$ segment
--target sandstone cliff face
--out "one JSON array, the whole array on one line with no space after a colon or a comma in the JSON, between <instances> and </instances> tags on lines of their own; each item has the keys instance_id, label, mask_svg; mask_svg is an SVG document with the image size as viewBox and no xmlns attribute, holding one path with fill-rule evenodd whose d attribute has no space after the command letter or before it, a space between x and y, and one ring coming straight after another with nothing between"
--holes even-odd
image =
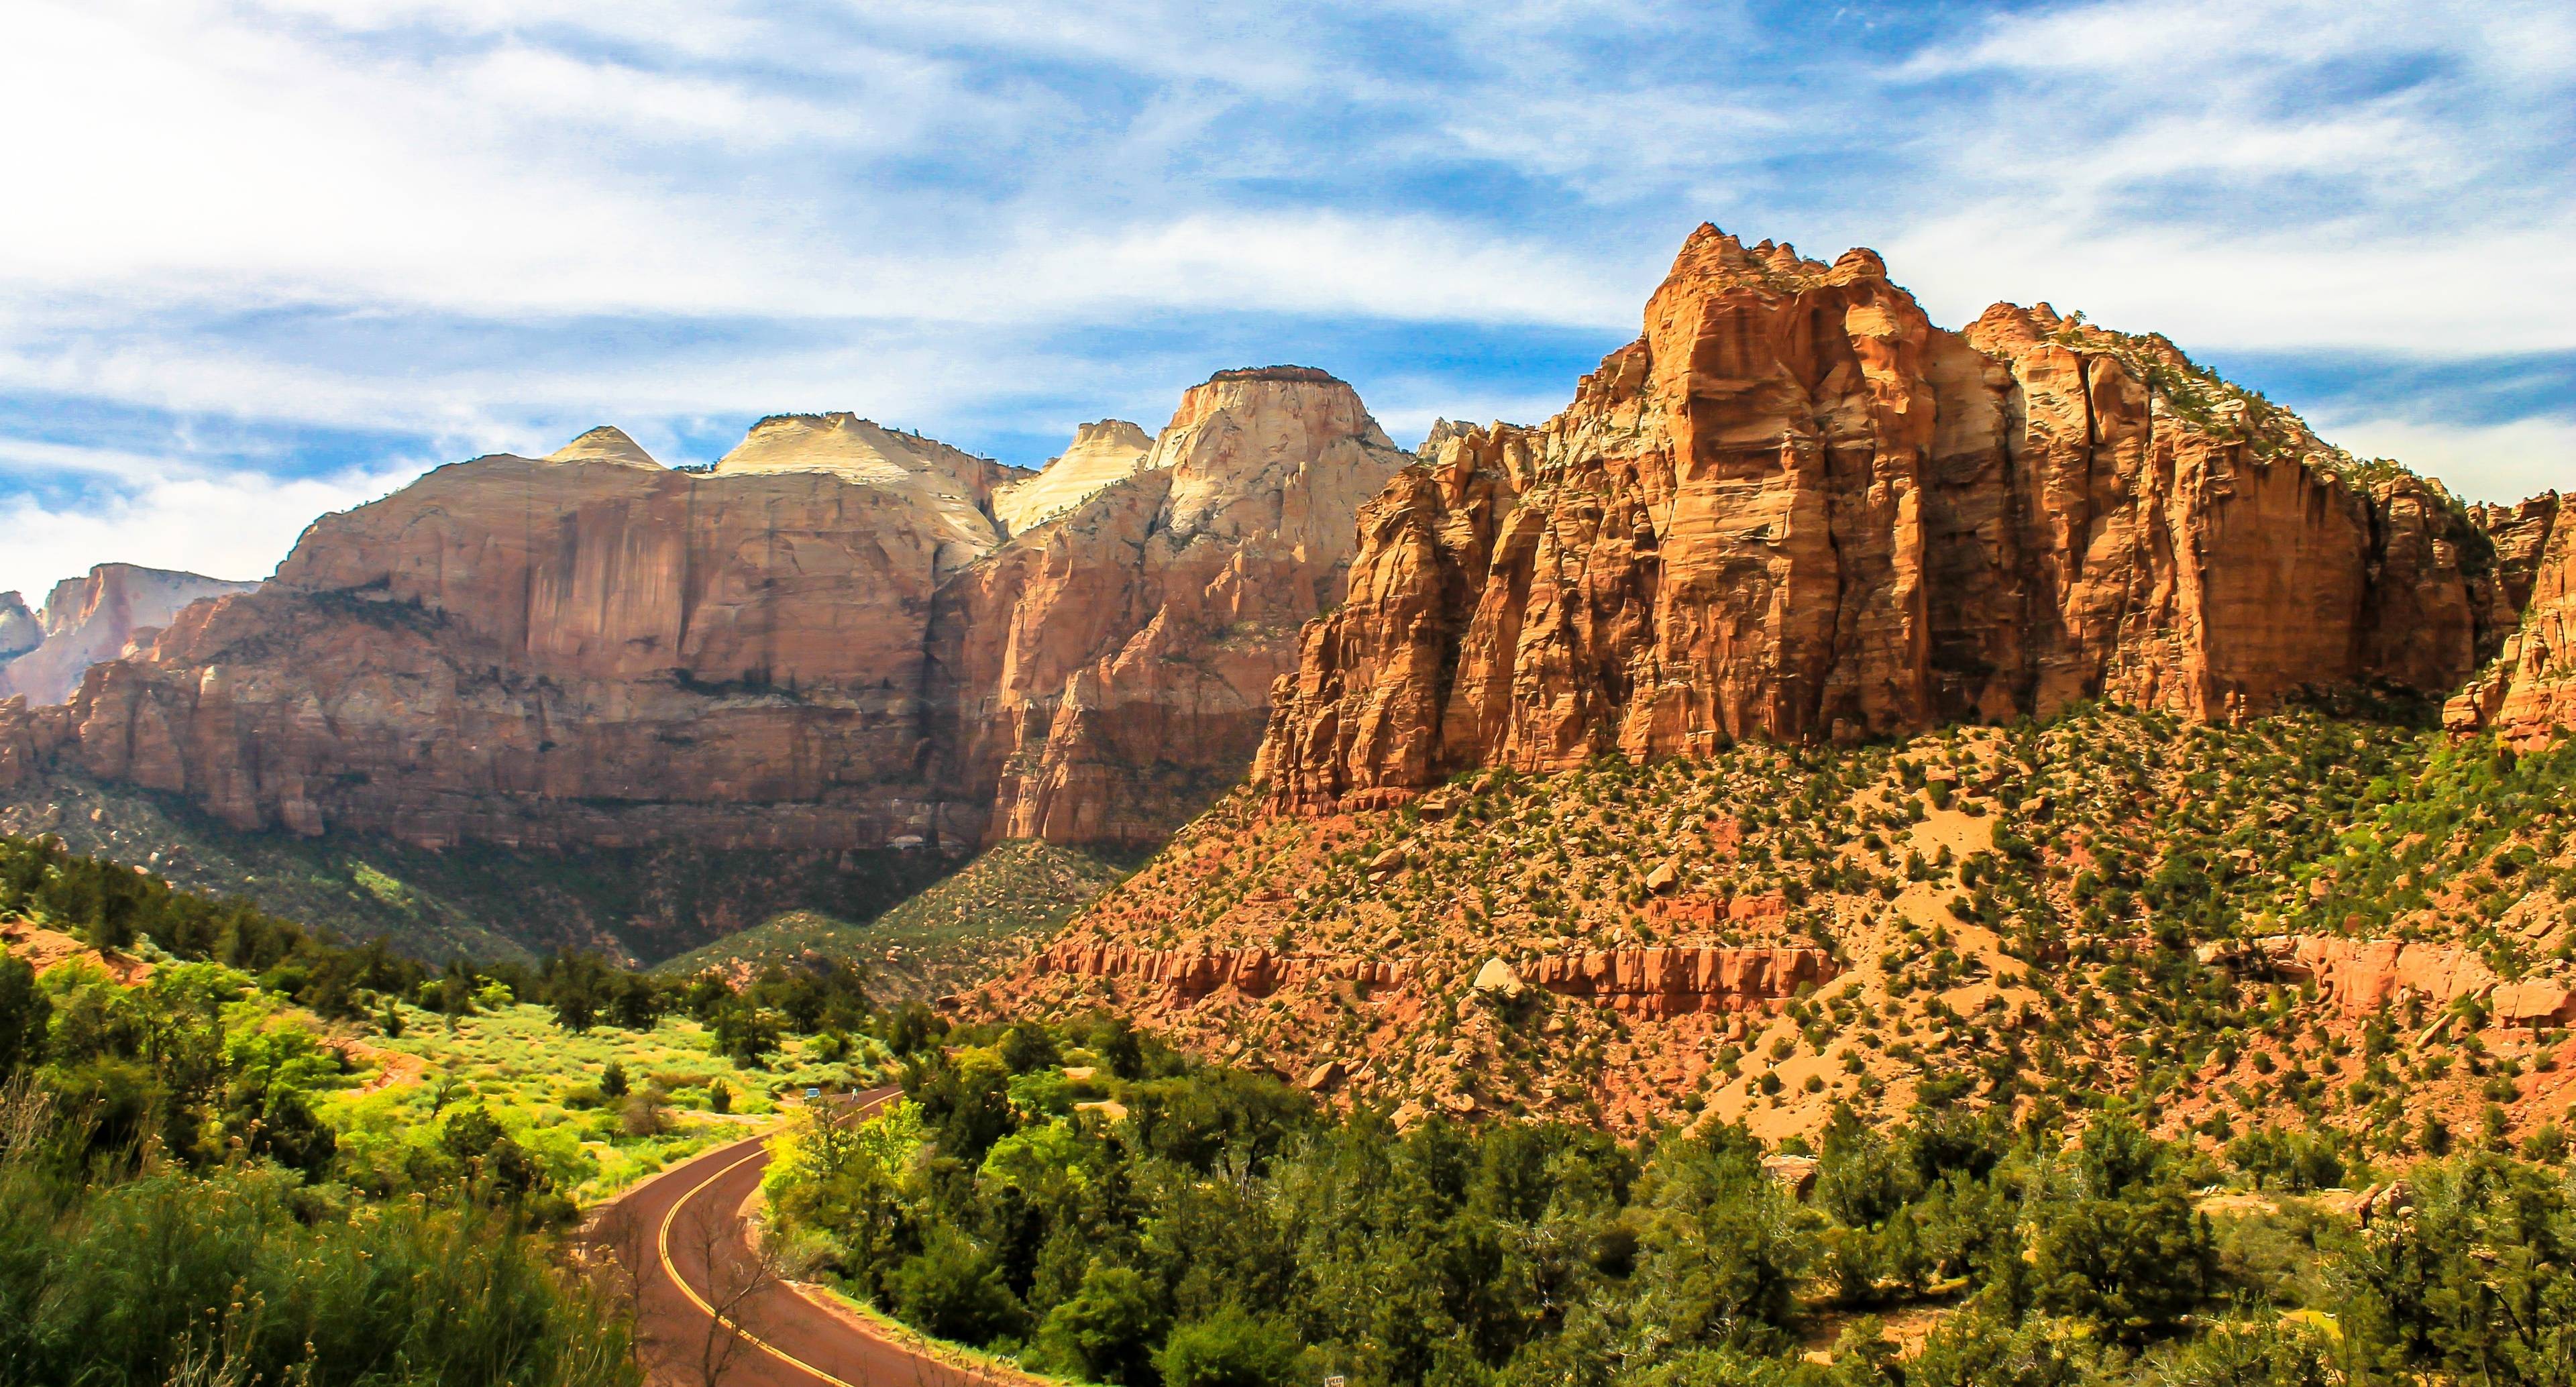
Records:
<instances>
[{"instance_id":1,"label":"sandstone cliff face","mask_svg":"<svg viewBox=\"0 0 2576 1387\"><path fill-rule=\"evenodd\" d=\"M2496 536L2502 587L2521 590L2520 624L2504 642L2498 658L2445 706L2445 724L2461 732L2493 727L2513 746L2526 749L2548 744L2576 725L2576 525L2564 524L2560 497L2554 492L2491 518L2489 527Z\"/></svg>"},{"instance_id":2,"label":"sandstone cliff face","mask_svg":"<svg viewBox=\"0 0 2576 1387\"><path fill-rule=\"evenodd\" d=\"M948 752L941 779L964 796L990 794L995 834L1067 842L1155 842L1238 777L1261 739L1271 684L1294 664L1297 625L1339 600L1358 509L1404 462L1347 384L1303 367L1224 372L1188 392L1136 471L1020 539L944 588L933 620L934 702L948 712L937 740Z\"/></svg>"},{"instance_id":3,"label":"sandstone cliff face","mask_svg":"<svg viewBox=\"0 0 2576 1387\"><path fill-rule=\"evenodd\" d=\"M89 666L118 656L138 637L146 638L194 601L252 589L256 584L124 564L103 564L82 577L63 580L49 593L40 623L28 623L26 609L13 592L0 602L0 653L9 650L13 639L24 639L26 624L37 624L41 638L17 648L23 652L0 666L0 699L22 694L35 704L60 704L69 699Z\"/></svg>"},{"instance_id":4,"label":"sandstone cliff face","mask_svg":"<svg viewBox=\"0 0 2576 1387\"><path fill-rule=\"evenodd\" d=\"M595 429L546 459L498 455L440 469L385 501L317 521L267 587L191 609L133 657L100 666L65 708L0 707L0 786L54 765L185 795L234 826L384 832L414 843L631 844L666 841L802 849L976 845L992 830L1088 842L1164 833L1248 763L1299 624L1336 598L1357 507L1401 461L1344 383L1296 371L1229 373L1189 393L1162 441L1122 462L1134 425L1087 427L1051 481L844 414L765 418L708 473L667 470L616 429ZM1004 508L1025 520L1060 502L1075 508L1012 541Z\"/></svg>"},{"instance_id":5,"label":"sandstone cliff face","mask_svg":"<svg viewBox=\"0 0 2576 1387\"><path fill-rule=\"evenodd\" d=\"M2432 1013L2463 997L2487 998L2494 1019L2510 1025L2563 1025L2576 1018L2576 996L2563 983L2546 979L2510 982L2496 974L2477 950L2445 944L2310 936L2270 936L2255 941L2258 956L2269 972L2288 979L2313 982L2325 999L2347 1018L2360 1018L2419 998Z\"/></svg>"},{"instance_id":6,"label":"sandstone cliff face","mask_svg":"<svg viewBox=\"0 0 2576 1387\"><path fill-rule=\"evenodd\" d=\"M1962 333L1937 329L1867 250L1825 265L1702 227L1646 307L1644 335L1582 380L1570 408L1536 429L1500 426L1453 435L1364 509L1346 604L1305 631L1297 672L1278 688L1257 770L1285 804L1392 803L1471 765L1561 769L1607 752L1637 758L1696 754L1733 739L1885 736L1959 719L2008 719L2098 697L2213 719L2266 708L2300 687L2381 678L2436 692L2455 686L2501 638L2501 598L2473 518L2434 483L2359 467L2286 414L2201 372L2161 339L2112 335L2037 309L1999 305Z\"/></svg>"},{"instance_id":7,"label":"sandstone cliff face","mask_svg":"<svg viewBox=\"0 0 2576 1387\"><path fill-rule=\"evenodd\" d=\"M184 794L236 826L374 830L432 846L472 838L521 843L631 843L683 837L744 846L845 847L936 837L938 809L921 795L921 638L934 587L947 570L997 544L999 529L973 507L1020 472L839 415L765 420L710 476L665 470L615 430L594 431L547 460L500 455L439 469L392 498L317 521L265 588L189 609L138 656L94 669L69 707L0 719L0 767L57 758L100 777Z\"/></svg>"}]
</instances>

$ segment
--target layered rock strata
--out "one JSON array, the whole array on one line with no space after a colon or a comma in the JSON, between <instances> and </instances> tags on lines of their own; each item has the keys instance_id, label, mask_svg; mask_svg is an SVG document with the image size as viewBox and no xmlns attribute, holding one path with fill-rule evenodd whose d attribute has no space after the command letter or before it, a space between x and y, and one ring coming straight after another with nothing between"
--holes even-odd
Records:
<instances>
[{"instance_id":1,"label":"layered rock strata","mask_svg":"<svg viewBox=\"0 0 2576 1387\"><path fill-rule=\"evenodd\" d=\"M1805 986L1817 986L1838 976L1841 968L1822 950L1799 948L1702 948L1591 949L1525 960L1517 970L1517 980L1560 996L1588 1000L1626 1015L1655 1019L1705 1012L1736 1012L1777 1008ZM1407 987L1419 972L1412 962L1383 958L1279 952L1264 949L1164 950L1065 940L1042 951L1026 966L1030 975L1090 979L1130 979L1161 992L1167 1005L1189 1006L1224 988L1257 1000L1298 984L1345 982L1367 989Z\"/></svg>"},{"instance_id":2,"label":"layered rock strata","mask_svg":"<svg viewBox=\"0 0 2576 1387\"><path fill-rule=\"evenodd\" d=\"M16 645L17 653L0 666L0 700L20 694L36 705L67 702L90 666L119 656L138 640L145 641L189 604L206 598L250 590L257 584L211 578L196 574L119 563L98 565L83 576L58 582L48 595L40 621L32 620L15 592L0 600L0 654ZM37 639L22 645L29 625L33 625Z\"/></svg>"},{"instance_id":3,"label":"layered rock strata","mask_svg":"<svg viewBox=\"0 0 2576 1387\"><path fill-rule=\"evenodd\" d=\"M2447 692L2497 646L2511 615L2474 518L2435 484L2330 450L2290 415L2199 370L2164 340L2105 333L2047 309L1998 305L1961 333L1935 327L1868 250L1826 265L1701 227L1647 305L1644 334L1583 379L1569 408L1543 425L1456 432L1364 509L1346 603L1305 630L1297 671L1279 686L1256 772L1287 806L1394 803L1473 765L1560 770L1598 755L1686 756L1738 738L1881 737L1951 721L2041 716L2096 697L2213 719L2264 709L2301 688L2376 680Z\"/></svg>"},{"instance_id":4,"label":"layered rock strata","mask_svg":"<svg viewBox=\"0 0 2576 1387\"><path fill-rule=\"evenodd\" d=\"M1161 441L1122 461L1134 425L1091 425L1050 469L1034 475L847 414L772 416L706 472L667 469L617 429L597 429L541 460L500 454L440 469L386 500L316 521L267 586L187 608L144 649L93 669L66 707L0 706L0 786L55 766L185 796L235 827L383 832L413 843L630 844L671 841L772 848L973 847L997 821L1013 832L1080 842L1164 833L1248 763L1300 623L1336 599L1359 505L1402 460L1341 381L1294 369L1224 374L1187 394Z\"/></svg>"}]
</instances>

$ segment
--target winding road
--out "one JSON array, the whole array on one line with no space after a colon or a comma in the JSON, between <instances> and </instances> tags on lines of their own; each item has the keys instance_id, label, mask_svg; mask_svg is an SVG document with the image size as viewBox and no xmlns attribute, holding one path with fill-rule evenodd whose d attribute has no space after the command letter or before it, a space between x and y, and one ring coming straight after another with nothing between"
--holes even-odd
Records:
<instances>
[{"instance_id":1,"label":"winding road","mask_svg":"<svg viewBox=\"0 0 2576 1387\"><path fill-rule=\"evenodd\" d=\"M741 1210L757 1189L769 1157L765 1134L717 1147L659 1175L614 1201L614 1214L595 1226L615 1228L621 1257L637 1267L637 1323L653 1382L728 1387L953 1387L1005 1381L997 1374L960 1366L892 1338L856 1314L750 1270L756 1263ZM866 1115L901 1094L889 1087L856 1095L851 1116ZM719 1309L731 1330L716 1328Z\"/></svg>"}]
</instances>

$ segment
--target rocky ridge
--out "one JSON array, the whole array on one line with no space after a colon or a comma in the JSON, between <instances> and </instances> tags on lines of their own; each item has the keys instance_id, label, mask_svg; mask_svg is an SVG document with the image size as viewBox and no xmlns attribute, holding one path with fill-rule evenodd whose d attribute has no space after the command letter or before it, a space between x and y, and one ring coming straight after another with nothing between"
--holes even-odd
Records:
<instances>
[{"instance_id":1,"label":"rocky ridge","mask_svg":"<svg viewBox=\"0 0 2576 1387\"><path fill-rule=\"evenodd\" d=\"M60 768L185 797L233 828L378 833L421 846L692 843L801 851L977 845L997 819L1024 833L1078 842L1165 833L1247 763L1299 624L1337 598L1355 510L1399 461L1349 387L1315 371L1230 372L1190 392L1150 455L1119 462L1134 426L1091 426L1047 473L1029 474L846 413L768 417L707 472L667 469L616 429L596 429L545 459L498 455L441 468L388 499L316 521L268 585L181 611L147 647L92 667L65 707L0 706L0 789ZM1117 781L1126 769L1160 777L1160 800ZM1013 533L1035 507L1071 507Z\"/></svg>"},{"instance_id":2,"label":"rocky ridge","mask_svg":"<svg viewBox=\"0 0 2576 1387\"><path fill-rule=\"evenodd\" d=\"M2305 688L2378 680L2445 694L2498 648L2514 615L2477 518L2434 483L2330 449L2293 416L2200 370L2162 338L2115 335L2039 307L1996 306L1962 332L1937 328L1866 249L1827 265L1701 227L1647 305L1644 334L1583 379L1568 409L1543 425L1456 431L1364 509L1347 602L1306 630L1296 673L1279 687L1256 773L1285 805L1394 802L1480 765L1557 771L1597 755L1696 756L1735 739L1896 736L1953 721L2045 716L2092 698L2214 719L2245 717Z\"/></svg>"}]
</instances>

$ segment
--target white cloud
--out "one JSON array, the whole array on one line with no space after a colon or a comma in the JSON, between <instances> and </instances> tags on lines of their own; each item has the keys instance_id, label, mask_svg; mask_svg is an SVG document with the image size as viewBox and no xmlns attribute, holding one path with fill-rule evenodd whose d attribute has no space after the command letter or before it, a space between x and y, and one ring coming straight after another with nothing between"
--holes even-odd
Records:
<instances>
[{"instance_id":1,"label":"white cloud","mask_svg":"<svg viewBox=\"0 0 2576 1387\"><path fill-rule=\"evenodd\" d=\"M2493 425L2459 425L2390 418L2327 416L2310 420L2322 437L2360 456L2397 458L2419 472L2440 478L2453 492L2470 501L2509 503L2549 490L2576 490L2576 415L2531 418Z\"/></svg>"},{"instance_id":2,"label":"white cloud","mask_svg":"<svg viewBox=\"0 0 2576 1387\"><path fill-rule=\"evenodd\" d=\"M2576 208L2543 226L2480 228L2437 244L2376 238L2327 250L2310 228L2236 236L2167 227L2087 234L2053 221L2022 216L2015 204L1998 201L1915 227L1884 246L1892 273L1920 296L1938 321L1960 324L1996 300L2049 301L2062 311L2083 310L2095 321L2128 331L2161 331L2187 349L2364 349L2431 358L2561 350L2576 345L2576 261L2563 252L2576 238Z\"/></svg>"},{"instance_id":3,"label":"white cloud","mask_svg":"<svg viewBox=\"0 0 2576 1387\"><path fill-rule=\"evenodd\" d=\"M116 476L116 483L92 488L77 502L50 504L34 495L0 496L0 531L10 538L0 549L0 590L18 590L37 602L53 583L103 562L126 562L229 579L267 578L315 517L381 497L414 478L424 467L399 467L305 479L279 479L251 471L214 472L174 459L155 470L148 460L125 454L81 459L19 440L0 440L0 468L34 462Z\"/></svg>"}]
</instances>

